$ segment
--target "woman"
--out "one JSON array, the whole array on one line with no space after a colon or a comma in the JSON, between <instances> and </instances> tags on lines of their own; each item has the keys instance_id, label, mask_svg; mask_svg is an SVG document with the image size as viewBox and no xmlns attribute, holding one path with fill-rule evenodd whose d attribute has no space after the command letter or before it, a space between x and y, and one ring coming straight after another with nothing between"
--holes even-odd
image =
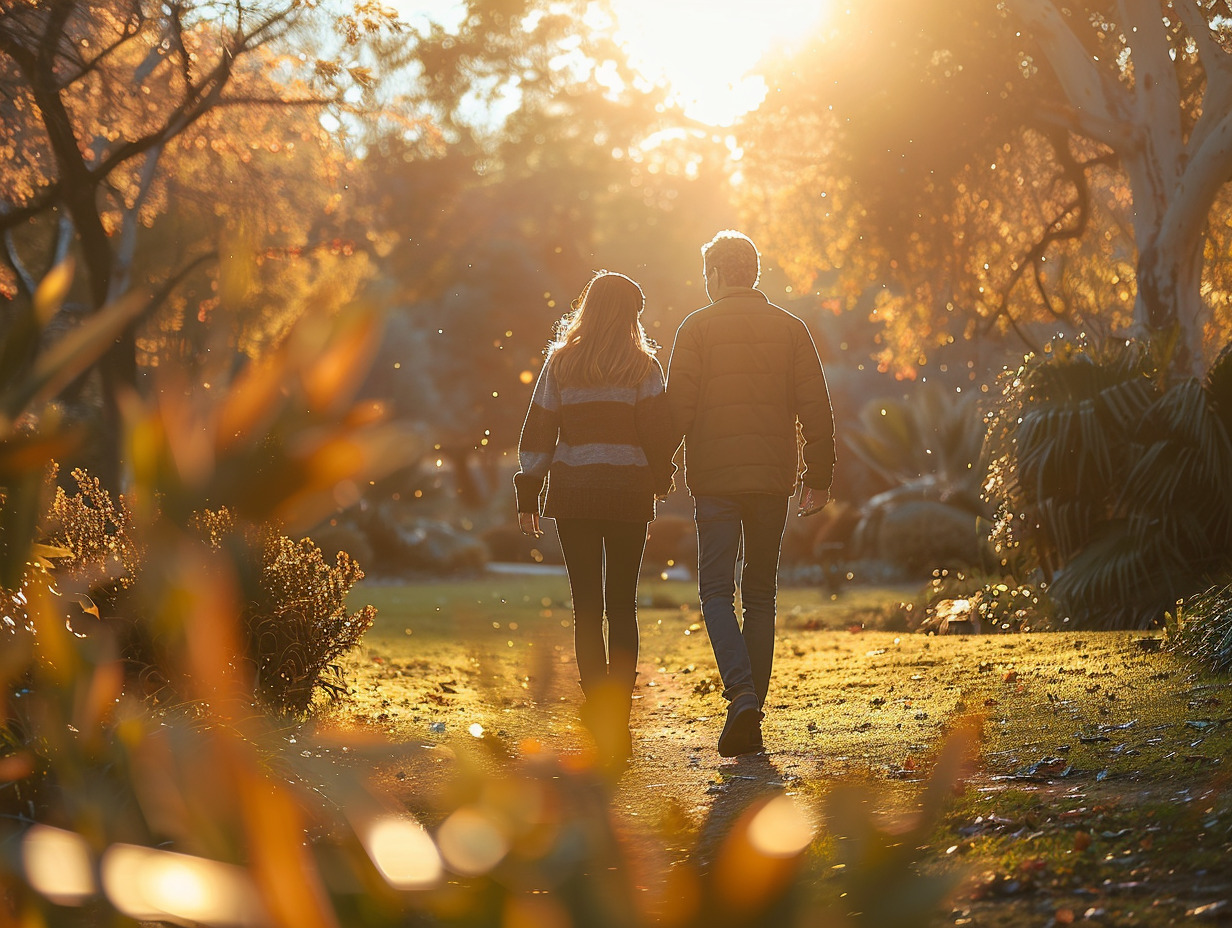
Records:
<instances>
[{"instance_id":1,"label":"woman","mask_svg":"<svg viewBox=\"0 0 1232 928\"><path fill-rule=\"evenodd\" d=\"M521 469L515 478L520 529L538 536L540 515L555 519L569 577L574 608L575 652L585 703L582 715L605 758L629 757L632 750L628 722L638 654L636 599L639 570L656 498L665 496L672 486L674 444L660 364L640 321L645 299L639 285L624 275L600 271L586 285L570 313L562 318L537 382L521 434L519 456ZM608 625L606 648L603 625L605 611ZM545 482L548 492L540 510Z\"/></svg>"}]
</instances>

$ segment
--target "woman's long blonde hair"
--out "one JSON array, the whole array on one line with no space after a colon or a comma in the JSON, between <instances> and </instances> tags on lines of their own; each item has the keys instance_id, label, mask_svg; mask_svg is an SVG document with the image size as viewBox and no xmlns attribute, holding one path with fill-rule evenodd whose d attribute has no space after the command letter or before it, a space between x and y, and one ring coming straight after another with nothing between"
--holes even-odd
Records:
<instances>
[{"instance_id":1,"label":"woman's long blonde hair","mask_svg":"<svg viewBox=\"0 0 1232 928\"><path fill-rule=\"evenodd\" d=\"M648 372L658 347L645 333L639 317L644 307L644 296L639 286L630 278L618 273L599 271L592 277L573 304L572 311L561 318L549 351L559 383L566 386L594 387L604 385L632 386L641 382Z\"/></svg>"}]
</instances>

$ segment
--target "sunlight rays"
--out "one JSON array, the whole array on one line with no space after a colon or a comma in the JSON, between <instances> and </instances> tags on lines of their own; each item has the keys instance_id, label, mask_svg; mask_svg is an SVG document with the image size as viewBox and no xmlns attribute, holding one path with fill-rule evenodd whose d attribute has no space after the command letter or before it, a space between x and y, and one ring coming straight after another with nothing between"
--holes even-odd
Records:
<instances>
[{"instance_id":1,"label":"sunlight rays","mask_svg":"<svg viewBox=\"0 0 1232 928\"><path fill-rule=\"evenodd\" d=\"M667 85L671 99L691 118L715 126L726 126L759 105L767 91L763 78L754 70L765 57L780 48L789 48L816 30L833 8L833 0L765 0L755 5L729 0L608 0L607 6L615 17L614 25L600 3L591 4L590 12L582 21L588 28L603 31L614 27L614 37L624 47L633 66L650 81ZM390 4L412 25L423 26L433 21L448 30L456 29L466 9L459 0L395 0ZM527 23L537 22L539 14L534 14Z\"/></svg>"},{"instance_id":2,"label":"sunlight rays","mask_svg":"<svg viewBox=\"0 0 1232 928\"><path fill-rule=\"evenodd\" d=\"M771 0L753 5L735 0L610 0L619 23L616 36L627 49L633 64L649 78L666 82L674 98L692 118L717 126L730 125L735 119L758 106L767 92L763 78L751 71L778 47L789 46L814 31L830 9L830 0Z\"/></svg>"}]
</instances>

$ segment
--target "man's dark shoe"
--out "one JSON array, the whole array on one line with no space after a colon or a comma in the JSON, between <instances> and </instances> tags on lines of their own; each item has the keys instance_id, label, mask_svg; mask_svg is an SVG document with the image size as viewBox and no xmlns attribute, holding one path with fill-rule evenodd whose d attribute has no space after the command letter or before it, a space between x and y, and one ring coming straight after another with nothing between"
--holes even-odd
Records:
<instances>
[{"instance_id":1,"label":"man's dark shoe","mask_svg":"<svg viewBox=\"0 0 1232 928\"><path fill-rule=\"evenodd\" d=\"M762 717L757 698L754 694L743 694L734 699L728 709L726 721L718 742L718 753L724 757L733 757L762 750L763 745L760 724Z\"/></svg>"}]
</instances>

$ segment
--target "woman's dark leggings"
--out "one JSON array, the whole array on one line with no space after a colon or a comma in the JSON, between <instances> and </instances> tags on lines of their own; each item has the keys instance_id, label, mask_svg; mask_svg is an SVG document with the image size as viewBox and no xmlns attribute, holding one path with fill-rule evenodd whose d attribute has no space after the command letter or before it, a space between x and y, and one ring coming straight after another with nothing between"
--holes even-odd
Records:
<instances>
[{"instance_id":1,"label":"woman's dark leggings","mask_svg":"<svg viewBox=\"0 0 1232 928\"><path fill-rule=\"evenodd\" d=\"M635 679L639 638L636 611L636 599L639 571L647 537L647 523L611 520L562 518L555 520L570 581L574 614L576 658L583 692L588 695L610 678L613 683L631 688ZM604 643L603 622L605 611L608 625L607 648Z\"/></svg>"}]
</instances>

